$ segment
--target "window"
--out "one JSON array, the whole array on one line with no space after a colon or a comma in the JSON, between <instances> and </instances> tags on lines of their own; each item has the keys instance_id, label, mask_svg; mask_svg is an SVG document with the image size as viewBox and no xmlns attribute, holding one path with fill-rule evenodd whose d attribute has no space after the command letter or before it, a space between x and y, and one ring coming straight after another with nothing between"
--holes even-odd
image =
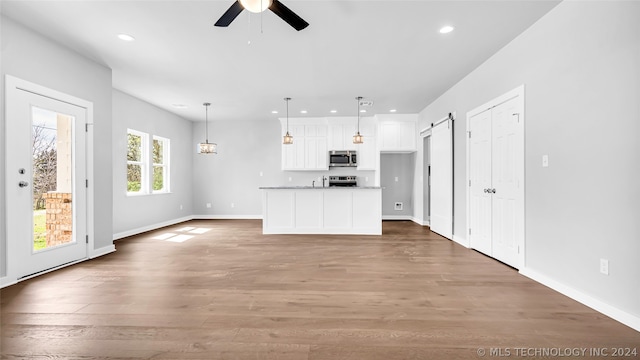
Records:
<instances>
[{"instance_id":1,"label":"window","mask_svg":"<svg viewBox=\"0 0 640 360\"><path fill-rule=\"evenodd\" d=\"M127 133L127 195L135 195L159 193L168 193L170 180L169 175L169 147L170 143L169 139L153 135L151 143L149 143L149 134L134 130L128 128Z\"/></svg>"},{"instance_id":2,"label":"window","mask_svg":"<svg viewBox=\"0 0 640 360\"><path fill-rule=\"evenodd\" d=\"M147 141L148 135L144 133L129 129L127 131L127 194L136 194L147 193L147 155L146 157Z\"/></svg>"},{"instance_id":3,"label":"window","mask_svg":"<svg viewBox=\"0 0 640 360\"><path fill-rule=\"evenodd\" d=\"M168 162L169 158L169 139L155 136L153 138L153 149L152 153L153 157L153 182L152 191L157 193L162 192L168 192L169 190Z\"/></svg>"}]
</instances>

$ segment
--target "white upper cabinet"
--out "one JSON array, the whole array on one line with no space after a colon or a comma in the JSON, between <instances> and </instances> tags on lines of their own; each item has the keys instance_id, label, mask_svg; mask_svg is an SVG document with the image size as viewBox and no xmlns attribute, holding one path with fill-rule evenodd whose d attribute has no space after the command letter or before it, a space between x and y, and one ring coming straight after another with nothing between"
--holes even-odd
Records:
<instances>
[{"instance_id":1,"label":"white upper cabinet","mask_svg":"<svg viewBox=\"0 0 640 360\"><path fill-rule=\"evenodd\" d=\"M398 115L378 115L378 134L379 148L381 152L413 152L417 150L417 132L416 128L417 122L417 115L411 114L412 115L400 114Z\"/></svg>"},{"instance_id":2,"label":"white upper cabinet","mask_svg":"<svg viewBox=\"0 0 640 360\"><path fill-rule=\"evenodd\" d=\"M282 144L282 170L328 170L327 126L323 118L319 119L293 119L289 118L289 132L293 137L293 144L288 145ZM282 137L286 131L286 120L281 120L282 124Z\"/></svg>"},{"instance_id":3,"label":"white upper cabinet","mask_svg":"<svg viewBox=\"0 0 640 360\"><path fill-rule=\"evenodd\" d=\"M376 170L376 128L374 118L360 118L360 132L363 137L363 144L356 144L357 158L358 163L357 170Z\"/></svg>"},{"instance_id":4,"label":"white upper cabinet","mask_svg":"<svg viewBox=\"0 0 640 360\"><path fill-rule=\"evenodd\" d=\"M328 127L329 131L328 142L328 146L329 150L356 150L356 146L352 143L352 138L356 131L356 118L351 119L347 118L328 119L329 124Z\"/></svg>"},{"instance_id":5,"label":"white upper cabinet","mask_svg":"<svg viewBox=\"0 0 640 360\"><path fill-rule=\"evenodd\" d=\"M353 144L353 137L357 131L358 120L356 116L352 117L335 117L327 118L328 126L328 150L348 150L357 152L358 170L375 170L376 161L376 129L375 122L373 117L360 117L360 132L363 137L363 144Z\"/></svg>"}]
</instances>

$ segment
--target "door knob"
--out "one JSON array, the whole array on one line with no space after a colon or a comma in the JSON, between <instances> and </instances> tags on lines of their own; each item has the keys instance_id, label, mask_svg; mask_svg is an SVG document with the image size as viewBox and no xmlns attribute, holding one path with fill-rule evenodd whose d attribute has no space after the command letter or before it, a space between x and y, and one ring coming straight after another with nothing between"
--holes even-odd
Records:
<instances>
[{"instance_id":1,"label":"door knob","mask_svg":"<svg viewBox=\"0 0 640 360\"><path fill-rule=\"evenodd\" d=\"M495 194L496 193L496 189L494 188L489 190L491 191L491 193Z\"/></svg>"},{"instance_id":2,"label":"door knob","mask_svg":"<svg viewBox=\"0 0 640 360\"><path fill-rule=\"evenodd\" d=\"M18 187L26 187L30 184L28 182L24 181L20 181L18 185L20 186Z\"/></svg>"}]
</instances>

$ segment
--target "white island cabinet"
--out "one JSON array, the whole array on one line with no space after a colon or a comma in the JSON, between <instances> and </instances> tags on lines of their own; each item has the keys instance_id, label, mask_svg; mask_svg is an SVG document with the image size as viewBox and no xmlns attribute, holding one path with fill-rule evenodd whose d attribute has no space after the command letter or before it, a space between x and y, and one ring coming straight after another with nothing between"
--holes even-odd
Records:
<instances>
[{"instance_id":1,"label":"white island cabinet","mask_svg":"<svg viewBox=\"0 0 640 360\"><path fill-rule=\"evenodd\" d=\"M316 187L261 187L263 194L263 234L345 234L382 235L381 196L381 187L332 187L328 188Z\"/></svg>"}]
</instances>

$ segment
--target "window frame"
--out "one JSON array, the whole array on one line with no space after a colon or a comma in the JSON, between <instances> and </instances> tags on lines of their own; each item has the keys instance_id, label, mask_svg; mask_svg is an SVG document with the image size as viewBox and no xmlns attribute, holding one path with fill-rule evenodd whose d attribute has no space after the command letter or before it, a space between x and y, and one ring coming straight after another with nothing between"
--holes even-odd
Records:
<instances>
[{"instance_id":1,"label":"window frame","mask_svg":"<svg viewBox=\"0 0 640 360\"><path fill-rule=\"evenodd\" d=\"M127 136L126 165L126 181L127 185L126 188L127 195L134 196L148 194L149 185L148 168L148 134L143 132L131 129L127 129ZM128 185L129 180L128 175L128 169L129 165L136 165L140 166L140 191L128 191ZM129 135L137 136L141 138L140 145L140 161L128 160L129 142Z\"/></svg>"},{"instance_id":2,"label":"window frame","mask_svg":"<svg viewBox=\"0 0 640 360\"><path fill-rule=\"evenodd\" d=\"M152 146L150 147L151 153L151 162L150 177L151 185L150 189L152 194L156 194L169 193L170 191L170 139L155 135L152 135ZM162 167L163 189L155 190L153 186L155 170L156 167ZM162 143L162 163L155 163L153 157L153 152L155 140Z\"/></svg>"}]
</instances>

